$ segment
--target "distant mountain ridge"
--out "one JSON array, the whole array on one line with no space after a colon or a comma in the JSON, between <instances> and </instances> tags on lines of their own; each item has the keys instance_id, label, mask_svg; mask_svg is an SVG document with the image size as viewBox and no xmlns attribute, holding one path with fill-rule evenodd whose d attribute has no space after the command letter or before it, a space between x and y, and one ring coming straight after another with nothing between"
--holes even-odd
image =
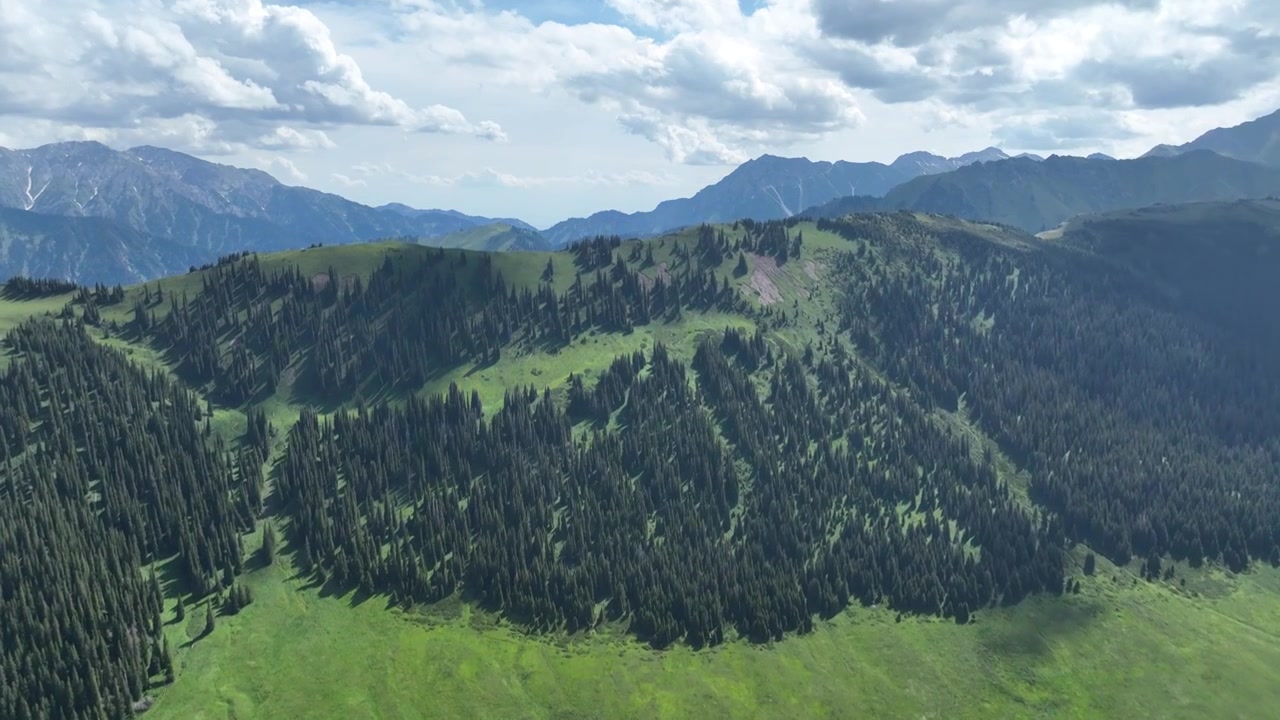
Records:
<instances>
[{"instance_id":1,"label":"distant mountain ridge","mask_svg":"<svg viewBox=\"0 0 1280 720\"><path fill-rule=\"evenodd\" d=\"M418 209L395 201L378 206L374 209L392 211L413 218L420 218L426 216L437 216L453 218L472 223L474 228L495 223L505 224L513 227L538 232L535 226L515 218L492 218L468 215L455 210L435 209Z\"/></svg>"},{"instance_id":2,"label":"distant mountain ridge","mask_svg":"<svg viewBox=\"0 0 1280 720\"><path fill-rule=\"evenodd\" d=\"M804 213L812 217L836 217L852 213L908 209L1014 226L1032 233L1054 228L1076 215L1170 203L1235 200L1280 195L1280 170L1227 157L1205 149L1168 156L1154 156L1128 160L1052 156L1042 161L1018 158L967 166L950 173L919 177L900 185L881 198L863 196L842 198Z\"/></svg>"},{"instance_id":3,"label":"distant mountain ridge","mask_svg":"<svg viewBox=\"0 0 1280 720\"><path fill-rule=\"evenodd\" d=\"M678 228L705 222L723 222L746 218L761 220L782 219L843 196L860 195L880 196L902 183L920 176L947 172L976 163L1008 159L1009 155L998 148L991 147L952 158L948 158L926 152L906 153L887 165L879 162L811 161L806 158L787 158L766 154L741 165L720 181L701 190L691 197L664 201L650 211L627 214L614 210L598 212L586 218L571 218L544 229L543 234L554 246L561 246L578 239L600 235L618 235L626 237L648 237Z\"/></svg>"},{"instance_id":4,"label":"distant mountain ridge","mask_svg":"<svg viewBox=\"0 0 1280 720\"><path fill-rule=\"evenodd\" d=\"M143 233L103 218L48 215L10 208L0 208L0 279L22 274L27 277L81 279L109 284L129 284L182 271L207 259L206 254L195 248L181 245Z\"/></svg>"},{"instance_id":5,"label":"distant mountain ridge","mask_svg":"<svg viewBox=\"0 0 1280 720\"><path fill-rule=\"evenodd\" d=\"M1169 156L1196 150L1210 150L1222 155L1245 161L1260 163L1280 168L1280 109L1270 114L1232 127L1214 129L1183 145L1160 144L1152 148L1142 157Z\"/></svg>"},{"instance_id":6,"label":"distant mountain ridge","mask_svg":"<svg viewBox=\"0 0 1280 720\"><path fill-rule=\"evenodd\" d=\"M233 251L272 251L316 243L341 244L390 237L410 237L426 240L494 222L491 218L469 216L455 211L418 210L402 205L374 209L330 193L283 184L266 172L217 164L174 151L145 145L118 152L98 142L64 142L26 150L0 149L0 207L50 216L108 219L133 233L114 232L112 237L120 243L137 243L132 266L157 269L150 277L183 271L187 265L174 265L175 253L155 253L160 242L193 249L192 257L203 262ZM25 261L35 267L63 267L61 259L28 255ZM70 279L95 281L89 266ZM0 278L16 271L6 264L0 264Z\"/></svg>"},{"instance_id":7,"label":"distant mountain ridge","mask_svg":"<svg viewBox=\"0 0 1280 720\"><path fill-rule=\"evenodd\" d=\"M83 282L136 281L179 272L228 252L281 250L318 243L339 244L395 237L430 244L486 250L539 250L598 235L649 237L701 223L780 219L800 214L827 216L859 211L913 209L1012 225L1033 233L1052 228L1078 214L1165 203L1239 199L1280 194L1280 115L1279 111L1241 125L1213 130L1184 145L1158 145L1136 160L1118 160L1097 152L1085 158L1006 153L995 146L950 158L926 152L908 152L889 163L812 161L766 154L747 162L690 197L662 201L652 211L631 213L608 210L559 222L541 232L519 219L472 216L454 210L414 208L399 202L370 207L330 193L284 184L265 171L222 165L164 148L144 146L118 151L96 142L63 142L25 150L0 149L0 207L9 210L0 219L0 276L46 273Z\"/></svg>"}]
</instances>

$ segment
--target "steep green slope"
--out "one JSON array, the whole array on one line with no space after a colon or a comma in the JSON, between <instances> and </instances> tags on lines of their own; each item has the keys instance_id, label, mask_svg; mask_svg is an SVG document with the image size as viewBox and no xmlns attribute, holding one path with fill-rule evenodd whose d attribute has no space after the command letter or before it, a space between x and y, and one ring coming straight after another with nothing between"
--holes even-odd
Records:
<instances>
[{"instance_id":1,"label":"steep green slope","mask_svg":"<svg viewBox=\"0 0 1280 720\"><path fill-rule=\"evenodd\" d=\"M995 226L900 212L813 223L748 223L690 230L644 243L589 242L562 253L485 254L388 243L245 257L129 290L119 303L83 299L72 312L102 319L87 331L104 345L196 391L210 441L223 437L231 490L189 503L230 497L244 565L210 572L194 549L159 563L176 681L153 688L159 717L383 716L432 712L499 717L841 716L853 710L892 717L1256 716L1270 695L1280 621L1276 571L1280 391L1269 365L1275 327L1221 324L1219 317L1274 305L1271 204L1184 208L1205 225L1135 215L1048 243ZM35 380L39 393L59 398L84 369ZM142 495L127 521L147 528L167 517ZM2 487L48 493L24 470L10 470ZM206 635L204 609L213 597L231 608ZM93 660L88 671L122 697L118 677ZM1244 216L1255 218L1218 238L1206 230ZM38 469L34 450L0 467ZM1196 267L1203 291L1176 295ZM264 485L257 484L253 460L270 456ZM260 554L267 526L281 543ZM250 587L251 604L227 588ZM1239 252L1206 251L1229 240ZM47 422L26 432L57 435ZM33 380L11 374L15 391ZM22 435L15 417L4 437ZM179 595L188 611L173 621Z\"/></svg>"},{"instance_id":2,"label":"steep green slope","mask_svg":"<svg viewBox=\"0 0 1280 720\"><path fill-rule=\"evenodd\" d=\"M1214 324L1232 328L1258 342L1280 337L1280 317L1273 313L1258 312L1259 308L1280 306L1280 283L1275 282L1280 269L1280 200L1217 202L1152 207L1085 217L1066 225L1060 238L1061 243L1108 259L1133 272L1143 283L1167 297L1181 309Z\"/></svg>"}]
</instances>

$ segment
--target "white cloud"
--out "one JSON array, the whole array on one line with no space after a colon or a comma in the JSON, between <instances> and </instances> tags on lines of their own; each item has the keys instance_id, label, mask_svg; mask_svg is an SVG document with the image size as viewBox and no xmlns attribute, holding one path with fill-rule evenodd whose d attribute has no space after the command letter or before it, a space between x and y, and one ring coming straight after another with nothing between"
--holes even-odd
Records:
<instances>
[{"instance_id":1,"label":"white cloud","mask_svg":"<svg viewBox=\"0 0 1280 720\"><path fill-rule=\"evenodd\" d=\"M1129 113L1223 105L1256 93L1280 72L1280 35L1276 33L1277 4L1268 0L976 0L853 0L814 0L824 42L813 45L812 56L852 85L872 91L880 100L891 103L927 100L981 115L995 127L997 137L1049 143L1032 149L1056 149L1061 142L1105 143L1125 136ZM1054 115L1055 131L1027 132L1030 127L1046 128L1033 118L1035 113Z\"/></svg>"},{"instance_id":2,"label":"white cloud","mask_svg":"<svg viewBox=\"0 0 1280 720\"><path fill-rule=\"evenodd\" d=\"M455 64L483 69L487 76L508 86L544 91L554 88L566 90L581 101L613 110L626 130L656 142L673 162L735 164L766 145L774 147L858 125L862 118L854 92L840 83L835 73L818 68L797 55L778 34L800 32L794 9L782 2L757 15L743 16L736 0L613 0L612 6L633 20L674 34L665 40L652 39L620 26L586 24L569 26L552 22L535 23L511 12L493 13L422 0L401 18L407 31L424 42L424 51Z\"/></svg>"},{"instance_id":3,"label":"white cloud","mask_svg":"<svg viewBox=\"0 0 1280 720\"><path fill-rule=\"evenodd\" d=\"M367 182L361 178L352 178L344 174L335 172L330 174L332 178L344 186L350 188L367 186Z\"/></svg>"},{"instance_id":4,"label":"white cloud","mask_svg":"<svg viewBox=\"0 0 1280 720\"><path fill-rule=\"evenodd\" d=\"M386 126L412 132L470 135L489 140L505 140L503 129L491 121L472 121L458 109L432 102L418 107L369 84L356 60L336 47L329 28L309 9L254 0L183 0L165 5L152 0L126 0L106 6L92 0L50 0L37 4L0 0L0 113L108 131L147 127L177 120L190 127L198 125L198 142L179 148L207 152L221 144L224 150L245 146L279 149L325 149L333 146L322 128L355 125Z\"/></svg>"},{"instance_id":5,"label":"white cloud","mask_svg":"<svg viewBox=\"0 0 1280 720\"><path fill-rule=\"evenodd\" d=\"M299 169L292 161L287 158L280 156L275 156L271 157L258 157L258 165L269 172L274 168L278 168L284 172L284 177L293 183L298 184L305 183L308 179L308 174Z\"/></svg>"},{"instance_id":6,"label":"white cloud","mask_svg":"<svg viewBox=\"0 0 1280 720\"><path fill-rule=\"evenodd\" d=\"M951 156L999 142L1009 151L1141 153L1158 142L1184 142L1215 126L1233 125L1280 107L1280 3L1273 0L728 0L616 0L578 4L558 17L609 17L620 22L550 21L537 13L556 2L503 3L517 11L499 11L481 0L390 0L383 4L244 0L0 0L0 144L21 148L64 139L96 139L118 147L153 144L271 170L296 183L304 171L315 184L376 205L389 200L546 222L608 208L644 210L669 197L686 196L723 176L726 167L765 152L832 160L889 160L906 151L928 150Z\"/></svg>"},{"instance_id":7,"label":"white cloud","mask_svg":"<svg viewBox=\"0 0 1280 720\"><path fill-rule=\"evenodd\" d=\"M286 126L278 126L271 132L259 136L254 144L258 147L278 149L294 149L301 150L330 149L334 148L335 144L326 133L320 130L298 129Z\"/></svg>"},{"instance_id":8,"label":"white cloud","mask_svg":"<svg viewBox=\"0 0 1280 720\"><path fill-rule=\"evenodd\" d=\"M723 143L707 121L698 118L692 119L681 125L664 122L660 115L654 114L633 113L620 116L619 120L628 132L645 137L663 147L669 158L676 162L697 165L737 165L749 159L748 153Z\"/></svg>"}]
</instances>

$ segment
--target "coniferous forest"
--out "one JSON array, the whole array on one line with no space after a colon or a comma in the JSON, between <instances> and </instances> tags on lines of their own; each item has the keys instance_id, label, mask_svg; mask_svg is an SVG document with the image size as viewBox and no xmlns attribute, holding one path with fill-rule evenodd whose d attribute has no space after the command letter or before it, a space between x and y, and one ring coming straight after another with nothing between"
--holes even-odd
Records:
<instances>
[{"instance_id":1,"label":"coniferous forest","mask_svg":"<svg viewBox=\"0 0 1280 720\"><path fill-rule=\"evenodd\" d=\"M6 336L0 406L0 717L127 718L141 698L176 672L162 630L172 611L208 614L207 631L253 601L239 580L253 550L272 563L279 526L303 573L410 608L461 597L537 633L575 633L610 623L656 647L785 640L856 604L968 624L987 609L1079 589L1070 555L1079 543L1119 565L1137 560L1148 578L1166 577L1182 562L1237 570L1280 561L1280 325L1257 309L1280 307L1273 239L1188 227L1161 243L1119 221L1087 227L1054 244L1006 228L896 212L819 221L743 222L640 243L605 237L579 243L514 279L493 255L431 249L387 258L367 274L305 273L300 265L253 254L230 256L173 284L88 289L20 277L7 291L22 298L76 292L61 317L30 319ZM504 360L569 352L578 342L656 327L683 338L610 357L592 373L506 387L501 404L442 380L458 368L499 368ZM770 301L764 270L801 266L815 281L804 297ZM214 407L245 414L245 434L226 438L210 422ZM300 409L289 426L275 427L259 404L282 396ZM156 353L165 369L138 364L103 338ZM1012 486L992 447L1030 476L1026 488ZM243 541L269 514L273 513L259 549Z\"/></svg>"},{"instance_id":2,"label":"coniferous forest","mask_svg":"<svg viewBox=\"0 0 1280 720\"><path fill-rule=\"evenodd\" d=\"M243 568L240 534L253 527L261 500L261 460L241 461L216 438L210 443L198 429L201 410L187 391L160 374L143 372L120 354L93 342L78 321L35 320L12 331L5 340L16 356L0 381L0 469L4 470L0 507L0 647L0 717L127 717L152 680L172 677L173 667L162 633L162 592L158 577L142 566L177 554L186 583L199 595L222 592Z\"/></svg>"}]
</instances>

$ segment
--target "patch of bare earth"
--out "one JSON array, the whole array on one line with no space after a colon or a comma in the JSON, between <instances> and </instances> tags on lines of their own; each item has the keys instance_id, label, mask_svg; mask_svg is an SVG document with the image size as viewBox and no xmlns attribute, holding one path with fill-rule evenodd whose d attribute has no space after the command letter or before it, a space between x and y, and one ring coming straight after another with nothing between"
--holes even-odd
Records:
<instances>
[{"instance_id":1,"label":"patch of bare earth","mask_svg":"<svg viewBox=\"0 0 1280 720\"><path fill-rule=\"evenodd\" d=\"M311 280L313 291L317 293L324 291L330 280L329 274L324 272L314 274ZM344 290L352 288L356 282L357 276L353 274L349 274L340 277L340 288Z\"/></svg>"},{"instance_id":2,"label":"patch of bare earth","mask_svg":"<svg viewBox=\"0 0 1280 720\"><path fill-rule=\"evenodd\" d=\"M811 279L815 281L819 280L819 272L820 266L812 260L805 260L803 266L806 273Z\"/></svg>"},{"instance_id":3,"label":"patch of bare earth","mask_svg":"<svg viewBox=\"0 0 1280 720\"><path fill-rule=\"evenodd\" d=\"M752 253L748 255L751 260L753 270L751 275L750 288L756 292L762 305L771 305L781 300L781 295L775 282L780 273L776 260L772 257L765 256Z\"/></svg>"},{"instance_id":4,"label":"patch of bare earth","mask_svg":"<svg viewBox=\"0 0 1280 720\"><path fill-rule=\"evenodd\" d=\"M638 274L638 279L643 289L647 291L652 289L654 285L660 281L665 285L670 285L671 281L667 263L664 262L657 265L654 269L654 277L642 272Z\"/></svg>"}]
</instances>

